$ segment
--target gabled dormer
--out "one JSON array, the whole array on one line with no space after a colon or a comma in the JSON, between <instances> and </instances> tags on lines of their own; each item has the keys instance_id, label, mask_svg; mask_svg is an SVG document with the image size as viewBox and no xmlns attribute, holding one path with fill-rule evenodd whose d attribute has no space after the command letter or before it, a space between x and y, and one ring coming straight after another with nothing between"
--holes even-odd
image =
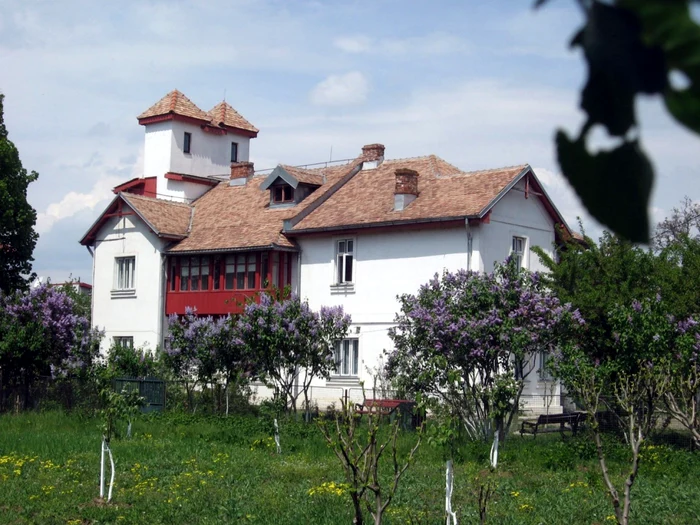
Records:
<instances>
[{"instance_id":1,"label":"gabled dormer","mask_svg":"<svg viewBox=\"0 0 700 525\"><path fill-rule=\"evenodd\" d=\"M263 182L260 187L262 191L269 190L270 207L282 207L293 206L301 202L309 195L324 183L323 176L309 171L282 165L278 165Z\"/></svg>"}]
</instances>

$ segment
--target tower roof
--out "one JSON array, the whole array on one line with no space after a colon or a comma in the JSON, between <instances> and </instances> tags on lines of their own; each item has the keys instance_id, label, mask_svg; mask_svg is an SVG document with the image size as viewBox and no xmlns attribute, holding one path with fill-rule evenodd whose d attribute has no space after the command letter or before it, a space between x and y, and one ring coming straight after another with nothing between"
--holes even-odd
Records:
<instances>
[{"instance_id":1,"label":"tower roof","mask_svg":"<svg viewBox=\"0 0 700 525\"><path fill-rule=\"evenodd\" d=\"M172 114L209 122L211 118L209 114L199 108L189 99L184 94L177 90L173 90L162 98L152 106L137 117L140 122L151 117L155 117Z\"/></svg>"},{"instance_id":2,"label":"tower roof","mask_svg":"<svg viewBox=\"0 0 700 525\"><path fill-rule=\"evenodd\" d=\"M222 101L211 109L208 113L211 119L212 125L216 126L236 128L257 133L259 130L248 121L241 115L230 105L226 102Z\"/></svg>"}]
</instances>

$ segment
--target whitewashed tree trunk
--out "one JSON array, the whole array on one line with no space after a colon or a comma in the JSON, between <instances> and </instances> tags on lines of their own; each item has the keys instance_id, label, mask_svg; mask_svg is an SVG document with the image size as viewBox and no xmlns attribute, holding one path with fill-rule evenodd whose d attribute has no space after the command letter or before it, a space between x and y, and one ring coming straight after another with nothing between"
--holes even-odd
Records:
<instances>
[{"instance_id":1,"label":"whitewashed tree trunk","mask_svg":"<svg viewBox=\"0 0 700 525\"><path fill-rule=\"evenodd\" d=\"M446 521L446 525L458 525L457 517L455 512L452 509L451 501L453 489L453 463L451 459L446 462L446 498L445 503Z\"/></svg>"},{"instance_id":2,"label":"whitewashed tree trunk","mask_svg":"<svg viewBox=\"0 0 700 525\"><path fill-rule=\"evenodd\" d=\"M107 451L109 455L111 470L110 482L109 487L107 501L110 502L111 500L114 482L115 476L115 467L111 450L108 444L107 446Z\"/></svg>"},{"instance_id":3,"label":"whitewashed tree trunk","mask_svg":"<svg viewBox=\"0 0 700 525\"><path fill-rule=\"evenodd\" d=\"M494 440L491 448L490 455L490 462L493 469L497 467L498 458L499 436L500 431L498 427L494 433Z\"/></svg>"},{"instance_id":4,"label":"whitewashed tree trunk","mask_svg":"<svg viewBox=\"0 0 700 525\"><path fill-rule=\"evenodd\" d=\"M274 421L275 435L274 437L276 445L276 449L278 454L281 454L281 448L280 444L279 431L277 419L275 417Z\"/></svg>"},{"instance_id":5,"label":"whitewashed tree trunk","mask_svg":"<svg viewBox=\"0 0 700 525\"><path fill-rule=\"evenodd\" d=\"M101 444L101 451L100 474L100 499L104 498L104 476L105 454L105 440L104 435Z\"/></svg>"}]
</instances>

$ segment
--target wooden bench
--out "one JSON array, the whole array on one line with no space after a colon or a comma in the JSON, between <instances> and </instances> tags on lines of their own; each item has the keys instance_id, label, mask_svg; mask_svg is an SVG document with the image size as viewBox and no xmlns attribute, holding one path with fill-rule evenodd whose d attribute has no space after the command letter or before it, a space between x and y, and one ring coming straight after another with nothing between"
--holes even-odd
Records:
<instances>
[{"instance_id":1,"label":"wooden bench","mask_svg":"<svg viewBox=\"0 0 700 525\"><path fill-rule=\"evenodd\" d=\"M355 406L355 413L361 417L364 414L370 414L388 417L392 422L398 415L402 427L406 428L410 427L415 428L420 424L420 417L414 414L416 403L413 401L401 399L365 399L363 403L357 403Z\"/></svg>"},{"instance_id":2,"label":"wooden bench","mask_svg":"<svg viewBox=\"0 0 700 525\"><path fill-rule=\"evenodd\" d=\"M586 419L587 415L585 412L571 412L573 413L551 414L542 414L535 420L526 420L522 422L520 432L521 438L525 433L532 434L534 439L538 433L559 432L563 435L567 431L572 432L572 435L576 435L579 425ZM555 425L553 428L549 425Z\"/></svg>"}]
</instances>

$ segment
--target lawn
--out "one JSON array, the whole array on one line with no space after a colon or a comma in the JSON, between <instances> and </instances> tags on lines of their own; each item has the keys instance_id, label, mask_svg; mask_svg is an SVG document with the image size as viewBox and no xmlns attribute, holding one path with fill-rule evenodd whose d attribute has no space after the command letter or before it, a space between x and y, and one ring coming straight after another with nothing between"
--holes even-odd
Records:
<instances>
[{"instance_id":1,"label":"lawn","mask_svg":"<svg viewBox=\"0 0 700 525\"><path fill-rule=\"evenodd\" d=\"M340 465L315 426L283 421L280 427L282 454L277 456L271 436L271 420L266 415L219 418L170 414L139 419L134 425L134 438L112 441L117 471L113 501L108 505L97 499L100 444L99 423L96 419L51 412L0 416L0 523L29 523L54 524L184 524L230 523L319 524L352 523L352 511ZM502 445L498 473L491 475L495 488L488 512L489 524L578 524L609 523L612 510L604 491L593 449L585 439L562 439L557 435L523 439L515 435ZM639 478L633 489L633 523L694 524L700 514L700 454L660 445L645 448ZM396 498L386 515L386 523L417 524L444 524L444 451L425 443L403 479ZM487 477L487 445L464 443L457 451L453 503L462 524L478 523L478 484ZM626 449L610 439L611 472L619 482L625 467ZM408 432L399 442L402 451L409 449L414 435Z\"/></svg>"}]
</instances>

